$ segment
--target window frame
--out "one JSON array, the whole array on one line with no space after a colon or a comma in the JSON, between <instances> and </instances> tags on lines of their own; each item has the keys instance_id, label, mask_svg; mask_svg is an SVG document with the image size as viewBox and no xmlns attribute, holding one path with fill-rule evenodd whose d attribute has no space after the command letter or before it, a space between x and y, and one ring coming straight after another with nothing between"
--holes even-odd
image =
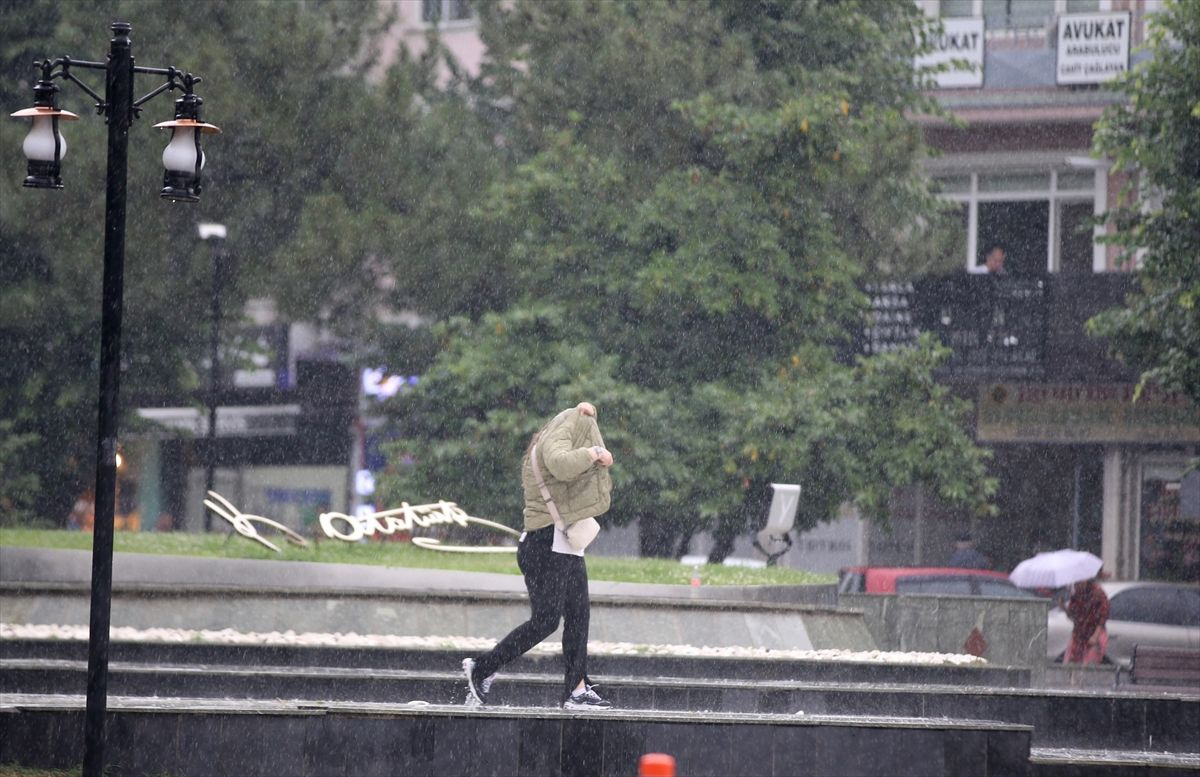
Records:
<instances>
[{"instance_id":1,"label":"window frame","mask_svg":"<svg viewBox=\"0 0 1200 777\"><path fill-rule=\"evenodd\" d=\"M1052 9L1048 14L1054 17L1069 13L1090 13L1094 11L1068 11L1068 0L1052 0L1053 4ZM983 8L985 0L971 0L971 12L967 15L948 16L943 18L984 18ZM933 16L942 17L942 0L932 0L926 5L927 13ZM1094 13L1101 13L1113 11L1113 0L1098 0L1098 7ZM1026 28L994 27L991 30L1015 30Z\"/></svg>"},{"instance_id":2,"label":"window frame","mask_svg":"<svg viewBox=\"0 0 1200 777\"><path fill-rule=\"evenodd\" d=\"M437 19L426 19L424 13L426 5L426 0L421 0L418 7L417 22L423 29L436 28L443 30L469 27L474 26L478 21L478 14L473 1L471 3L469 16L457 19L450 19L448 13L456 0L435 0L439 9L440 14Z\"/></svg>"},{"instance_id":3,"label":"window frame","mask_svg":"<svg viewBox=\"0 0 1200 777\"><path fill-rule=\"evenodd\" d=\"M1094 215L1101 215L1107 206L1108 169L1104 166L1075 168L1066 161L1072 157L1088 158L1088 150L1072 151L995 156L967 155L948 155L928 162L925 170L934 182L939 178L968 177L969 185L966 191L950 191L939 194L946 201L967 205L967 238L963 260L967 273L983 274L987 271L979 256L978 233L980 203L1032 201L1044 202L1049 210L1048 219L1045 273L1061 272L1061 225L1059 215L1059 204L1092 201ZM992 191L980 191L979 182L981 176L1024 173L1050 175L1048 188L1031 191L1015 189ZM1092 172L1092 189L1059 188L1059 174L1077 175L1088 171ZM1095 239L1104 233L1098 225L1093 230L1092 273L1106 270L1106 247Z\"/></svg>"}]
</instances>

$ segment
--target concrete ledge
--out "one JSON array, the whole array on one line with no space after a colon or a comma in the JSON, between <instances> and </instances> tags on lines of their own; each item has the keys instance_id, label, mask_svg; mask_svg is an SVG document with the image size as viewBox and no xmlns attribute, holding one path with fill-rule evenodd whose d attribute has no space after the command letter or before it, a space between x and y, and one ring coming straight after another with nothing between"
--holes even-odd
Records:
<instances>
[{"instance_id":1,"label":"concrete ledge","mask_svg":"<svg viewBox=\"0 0 1200 777\"><path fill-rule=\"evenodd\" d=\"M1200 771L1200 757L1193 754L1182 755L1173 753L1130 752L1107 749L1083 751L1077 749L1045 748L1032 748L1030 760L1030 777L1147 777L1195 777Z\"/></svg>"},{"instance_id":2,"label":"concrete ledge","mask_svg":"<svg viewBox=\"0 0 1200 777\"><path fill-rule=\"evenodd\" d=\"M349 594L292 591L283 599L274 591L213 588L200 590L115 585L112 596L112 623L114 627L220 630L413 635L499 638L529 617L528 600L524 594L485 592L480 595L378 592ZM590 638L597 641L800 650L840 649L869 650L876 648L859 612L795 605L723 603L623 598L616 601L598 597L591 606ZM8 623L79 625L88 623L90 600L87 589L57 584L4 584L0 589L0 609ZM546 641L561 642L560 630Z\"/></svg>"},{"instance_id":3,"label":"concrete ledge","mask_svg":"<svg viewBox=\"0 0 1200 777\"><path fill-rule=\"evenodd\" d=\"M213 587L213 581L220 581L220 588L259 590L335 593L397 592L422 593L503 592L525 594L523 579L519 574L478 573L446 570L326 563L115 553L114 557L113 586L176 586L195 589ZM837 607L834 583L790 586L697 586L591 581L588 589L593 596L778 604L805 604ZM0 582L90 584L91 560L90 551L0 546Z\"/></svg>"},{"instance_id":4,"label":"concrete ledge","mask_svg":"<svg viewBox=\"0 0 1200 777\"><path fill-rule=\"evenodd\" d=\"M741 679L745 680L846 683L948 684L1024 688L1029 688L1029 670L988 665L942 665L719 657L619 654L589 654L589 671L598 675L613 676ZM145 642L110 642L109 658L111 662L188 664L234 666L335 667L368 671L389 670L416 670L443 671L459 667L462 659L474 654L473 650L425 649ZM0 658L26 658L87 660L86 641L54 640L5 640L0 640ZM510 664L511 673L537 673L556 676L561 672L561 656L550 653L528 653Z\"/></svg>"},{"instance_id":5,"label":"concrete ledge","mask_svg":"<svg viewBox=\"0 0 1200 777\"><path fill-rule=\"evenodd\" d=\"M551 709L475 709L436 705L370 705L358 703L254 702L109 697L108 751L114 774L133 775L294 774L393 775L629 775L643 752L669 752L677 758L679 773L693 777L739 775L936 777L969 774L984 777L1027 773L1030 728L991 722L876 717L617 712L582 715ZM84 697L6 696L0 706L0 762L47 768L68 768L79 764Z\"/></svg>"},{"instance_id":6,"label":"concrete ledge","mask_svg":"<svg viewBox=\"0 0 1200 777\"><path fill-rule=\"evenodd\" d=\"M603 694L621 709L757 713L905 716L995 720L1032 726L1034 746L1190 753L1200 759L1200 697L1110 695L926 684L846 683L609 675L594 672ZM462 675L453 664L434 670L291 666L192 664L148 664L112 662L109 669L109 690L113 695L264 699L313 699L366 702L407 702L417 700L438 704L460 704L465 697ZM0 658L0 693L75 694L86 688L86 660ZM489 705L532 707L551 705L561 694L561 674L555 665L543 673L505 671L489 695Z\"/></svg>"},{"instance_id":7,"label":"concrete ledge","mask_svg":"<svg viewBox=\"0 0 1200 777\"><path fill-rule=\"evenodd\" d=\"M837 601L844 607L862 610L868 629L882 650L965 653L967 640L977 626L986 643L982 656L990 662L1006 665L1030 667L1035 685L1041 685L1046 664L1046 640L1047 618L1050 603L1049 599L918 594L840 594Z\"/></svg>"},{"instance_id":8,"label":"concrete ledge","mask_svg":"<svg viewBox=\"0 0 1200 777\"><path fill-rule=\"evenodd\" d=\"M111 618L114 627L220 629L370 634L439 635L498 638L528 618L528 602L521 576L313 563L116 554ZM869 650L876 648L860 613L831 606L736 600L746 589L611 583L594 583L590 637L599 641L804 650L838 649ZM0 547L0 610L8 623L79 625L88 623L90 599L90 556L89 552ZM696 591L720 591L721 598L705 598ZM560 642L559 631L547 641Z\"/></svg>"}]
</instances>

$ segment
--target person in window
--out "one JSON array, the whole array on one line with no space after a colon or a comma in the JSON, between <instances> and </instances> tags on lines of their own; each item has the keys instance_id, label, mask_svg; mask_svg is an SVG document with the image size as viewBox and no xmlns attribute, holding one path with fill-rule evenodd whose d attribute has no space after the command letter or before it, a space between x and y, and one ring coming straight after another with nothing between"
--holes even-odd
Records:
<instances>
[{"instance_id":1,"label":"person in window","mask_svg":"<svg viewBox=\"0 0 1200 777\"><path fill-rule=\"evenodd\" d=\"M573 525L606 512L610 506L612 454L605 447L596 420L596 407L583 401L553 417L533 439L522 461L522 484L525 498L524 527L516 557L528 590L532 617L504 637L490 652L462 661L468 684L468 705L483 705L497 671L551 635L563 621L562 649L565 673L562 705L564 709L606 709L613 706L596 692L586 672L590 601L583 550L572 547L565 537Z\"/></svg>"},{"instance_id":2,"label":"person in window","mask_svg":"<svg viewBox=\"0 0 1200 777\"><path fill-rule=\"evenodd\" d=\"M999 243L993 243L989 248L985 256L985 264L988 274L1004 276L1008 274L1005 266L1007 254L1003 245Z\"/></svg>"},{"instance_id":3,"label":"person in window","mask_svg":"<svg viewBox=\"0 0 1200 777\"><path fill-rule=\"evenodd\" d=\"M948 566L958 568L979 569L983 570L990 569L991 565L986 557L977 549L973 537L966 532L957 536L955 542L955 549L948 562Z\"/></svg>"},{"instance_id":4,"label":"person in window","mask_svg":"<svg viewBox=\"0 0 1200 777\"><path fill-rule=\"evenodd\" d=\"M1064 658L1064 663L1097 664L1103 663L1107 648L1108 638L1105 626L1109 616L1109 600L1095 578L1075 583L1066 607L1066 613L1074 625L1071 637Z\"/></svg>"}]
</instances>

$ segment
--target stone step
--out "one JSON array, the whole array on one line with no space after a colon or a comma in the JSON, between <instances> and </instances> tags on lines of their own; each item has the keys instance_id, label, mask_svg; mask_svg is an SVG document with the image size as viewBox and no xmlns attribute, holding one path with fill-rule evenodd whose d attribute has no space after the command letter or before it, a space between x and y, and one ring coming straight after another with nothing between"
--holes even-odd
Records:
<instances>
[{"instance_id":1,"label":"stone step","mask_svg":"<svg viewBox=\"0 0 1200 777\"><path fill-rule=\"evenodd\" d=\"M614 710L587 714L544 708L468 708L464 706L294 701L261 701L109 696L107 726L107 761L123 774L186 777L217 774L260 775L296 774L381 775L630 775L643 752L665 752L676 756L679 774L690 777L783 776L990 777L1028 774L1031 733L1029 727L993 722L875 716L783 715ZM71 768L80 764L84 697L11 694L0 699L0 762L43 768Z\"/></svg>"},{"instance_id":2,"label":"stone step","mask_svg":"<svg viewBox=\"0 0 1200 777\"><path fill-rule=\"evenodd\" d=\"M594 653L589 654L589 670L596 675L639 677L684 677L788 681L947 684L967 686L1030 687L1029 669L988 665L943 665L722 656ZM363 669L442 670L460 665L463 658L476 655L480 650L282 645L111 641L109 661L173 664L230 664L242 666L315 666ZM87 642L76 640L0 639L0 658L41 658L87 660ZM533 651L510 664L511 672L553 674L561 671L561 657L554 653Z\"/></svg>"},{"instance_id":3,"label":"stone step","mask_svg":"<svg viewBox=\"0 0 1200 777\"><path fill-rule=\"evenodd\" d=\"M1193 754L1182 754L1140 751L1131 752L1112 749L1085 750L1073 748L1031 748L1029 776L1032 777L1151 777L1195 777L1200 771L1200 756Z\"/></svg>"},{"instance_id":4,"label":"stone step","mask_svg":"<svg viewBox=\"0 0 1200 777\"><path fill-rule=\"evenodd\" d=\"M735 713L874 715L996 720L1033 726L1033 744L1044 747L1101 748L1200 753L1200 697L1036 691L968 686L735 680L714 678L636 677L595 674L604 696L622 709ZM421 670L214 664L159 664L112 661L109 666L108 692L121 696L154 696L241 699L318 699L343 702L396 703L418 701L440 704L462 703L466 685L457 666L443 666L439 671ZM72 694L85 692L87 664L84 660L0 658L0 693ZM531 707L552 705L560 699L562 678L556 673L504 672L492 688L489 705Z\"/></svg>"}]
</instances>

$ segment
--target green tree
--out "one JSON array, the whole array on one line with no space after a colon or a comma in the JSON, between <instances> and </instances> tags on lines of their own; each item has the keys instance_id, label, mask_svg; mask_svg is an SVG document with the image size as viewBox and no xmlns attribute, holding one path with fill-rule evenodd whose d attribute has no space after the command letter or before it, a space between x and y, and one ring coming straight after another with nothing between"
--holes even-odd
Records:
<instances>
[{"instance_id":1,"label":"green tree","mask_svg":"<svg viewBox=\"0 0 1200 777\"><path fill-rule=\"evenodd\" d=\"M1150 382L1188 394L1195 403L1200 401L1200 96L1200 3L1167 0L1162 10L1150 16L1146 47L1151 55L1117 82L1125 100L1110 107L1095 128L1094 152L1114 159L1114 170L1132 173L1130 183L1122 193L1122 204L1105 215L1114 232L1109 239L1122 249L1122 261L1136 266L1140 289L1129 296L1124 307L1106 312L1089 322L1092 333L1111 339L1114 352L1141 371L1140 386Z\"/></svg>"},{"instance_id":2,"label":"green tree","mask_svg":"<svg viewBox=\"0 0 1200 777\"><path fill-rule=\"evenodd\" d=\"M369 42L382 22L373 4L348 2L301 3L253 2L176 3L165 0L35 0L0 4L0 27L6 31L0 54L0 106L6 114L30 104L34 58L104 59L114 18L131 22L137 64L190 69L203 77L204 116L225 131L206 140L205 190L198 206L172 205L160 200L162 147L168 139L151 126L172 116L171 96L162 95L148 103L131 131L121 401L127 412L139 396L187 397L203 380L211 253L195 239L197 221L222 221L229 229L228 251L237 267L238 282L227 287L225 309L231 321L247 296L268 295L288 270L267 260L300 229L306 202L299 194L320 191L350 155L364 150L339 140L372 121L364 95L373 89L364 77L371 63ZM19 458L20 472L39 478L35 511L46 520L64 520L73 498L92 483L104 201L105 126L81 90L64 83L59 105L83 116L64 129L70 148L64 162L64 191L21 190L25 163L19 147L28 124L7 119L0 124L3 152L0 182L0 332L0 416L17 436L36 435L36 447ZM78 69L76 75L103 93L103 73ZM138 75L135 88L139 97L158 85L157 77ZM387 190L386 182L375 180L378 193Z\"/></svg>"},{"instance_id":3,"label":"green tree","mask_svg":"<svg viewBox=\"0 0 1200 777\"><path fill-rule=\"evenodd\" d=\"M938 207L918 174L919 134L903 114L927 106L917 91L911 67L920 15L906 3L522 2L484 6L482 34L491 54L476 90L520 163L498 180L474 212L481 231L507 237L500 266L515 291L506 312L455 332L430 373L462 380L462 390L429 379L394 406L412 462L393 483L411 498L438 498L445 489L476 489L472 497L518 515L515 472L530 427L558 408L585 399L595 402L618 462L616 521L639 517L656 538L644 551L673 554L697 528L717 527L717 560L761 508L766 482L795 479L807 488L801 529L833 516L837 503L854 498L873 516L886 519L886 499L896 485L923 481L956 503L984 509L993 484L985 477L981 454L961 430L962 409L929 375L945 353L929 344L881 359L847 359L847 332L861 325L864 299L856 287L865 269L903 265L899 257L919 257L924 225L932 223Z\"/></svg>"},{"instance_id":4,"label":"green tree","mask_svg":"<svg viewBox=\"0 0 1200 777\"><path fill-rule=\"evenodd\" d=\"M38 436L29 433L15 434L13 421L0 420L0 524L23 524L36 517L32 512L40 485L38 477L28 465L27 458L37 455L34 449Z\"/></svg>"}]
</instances>

